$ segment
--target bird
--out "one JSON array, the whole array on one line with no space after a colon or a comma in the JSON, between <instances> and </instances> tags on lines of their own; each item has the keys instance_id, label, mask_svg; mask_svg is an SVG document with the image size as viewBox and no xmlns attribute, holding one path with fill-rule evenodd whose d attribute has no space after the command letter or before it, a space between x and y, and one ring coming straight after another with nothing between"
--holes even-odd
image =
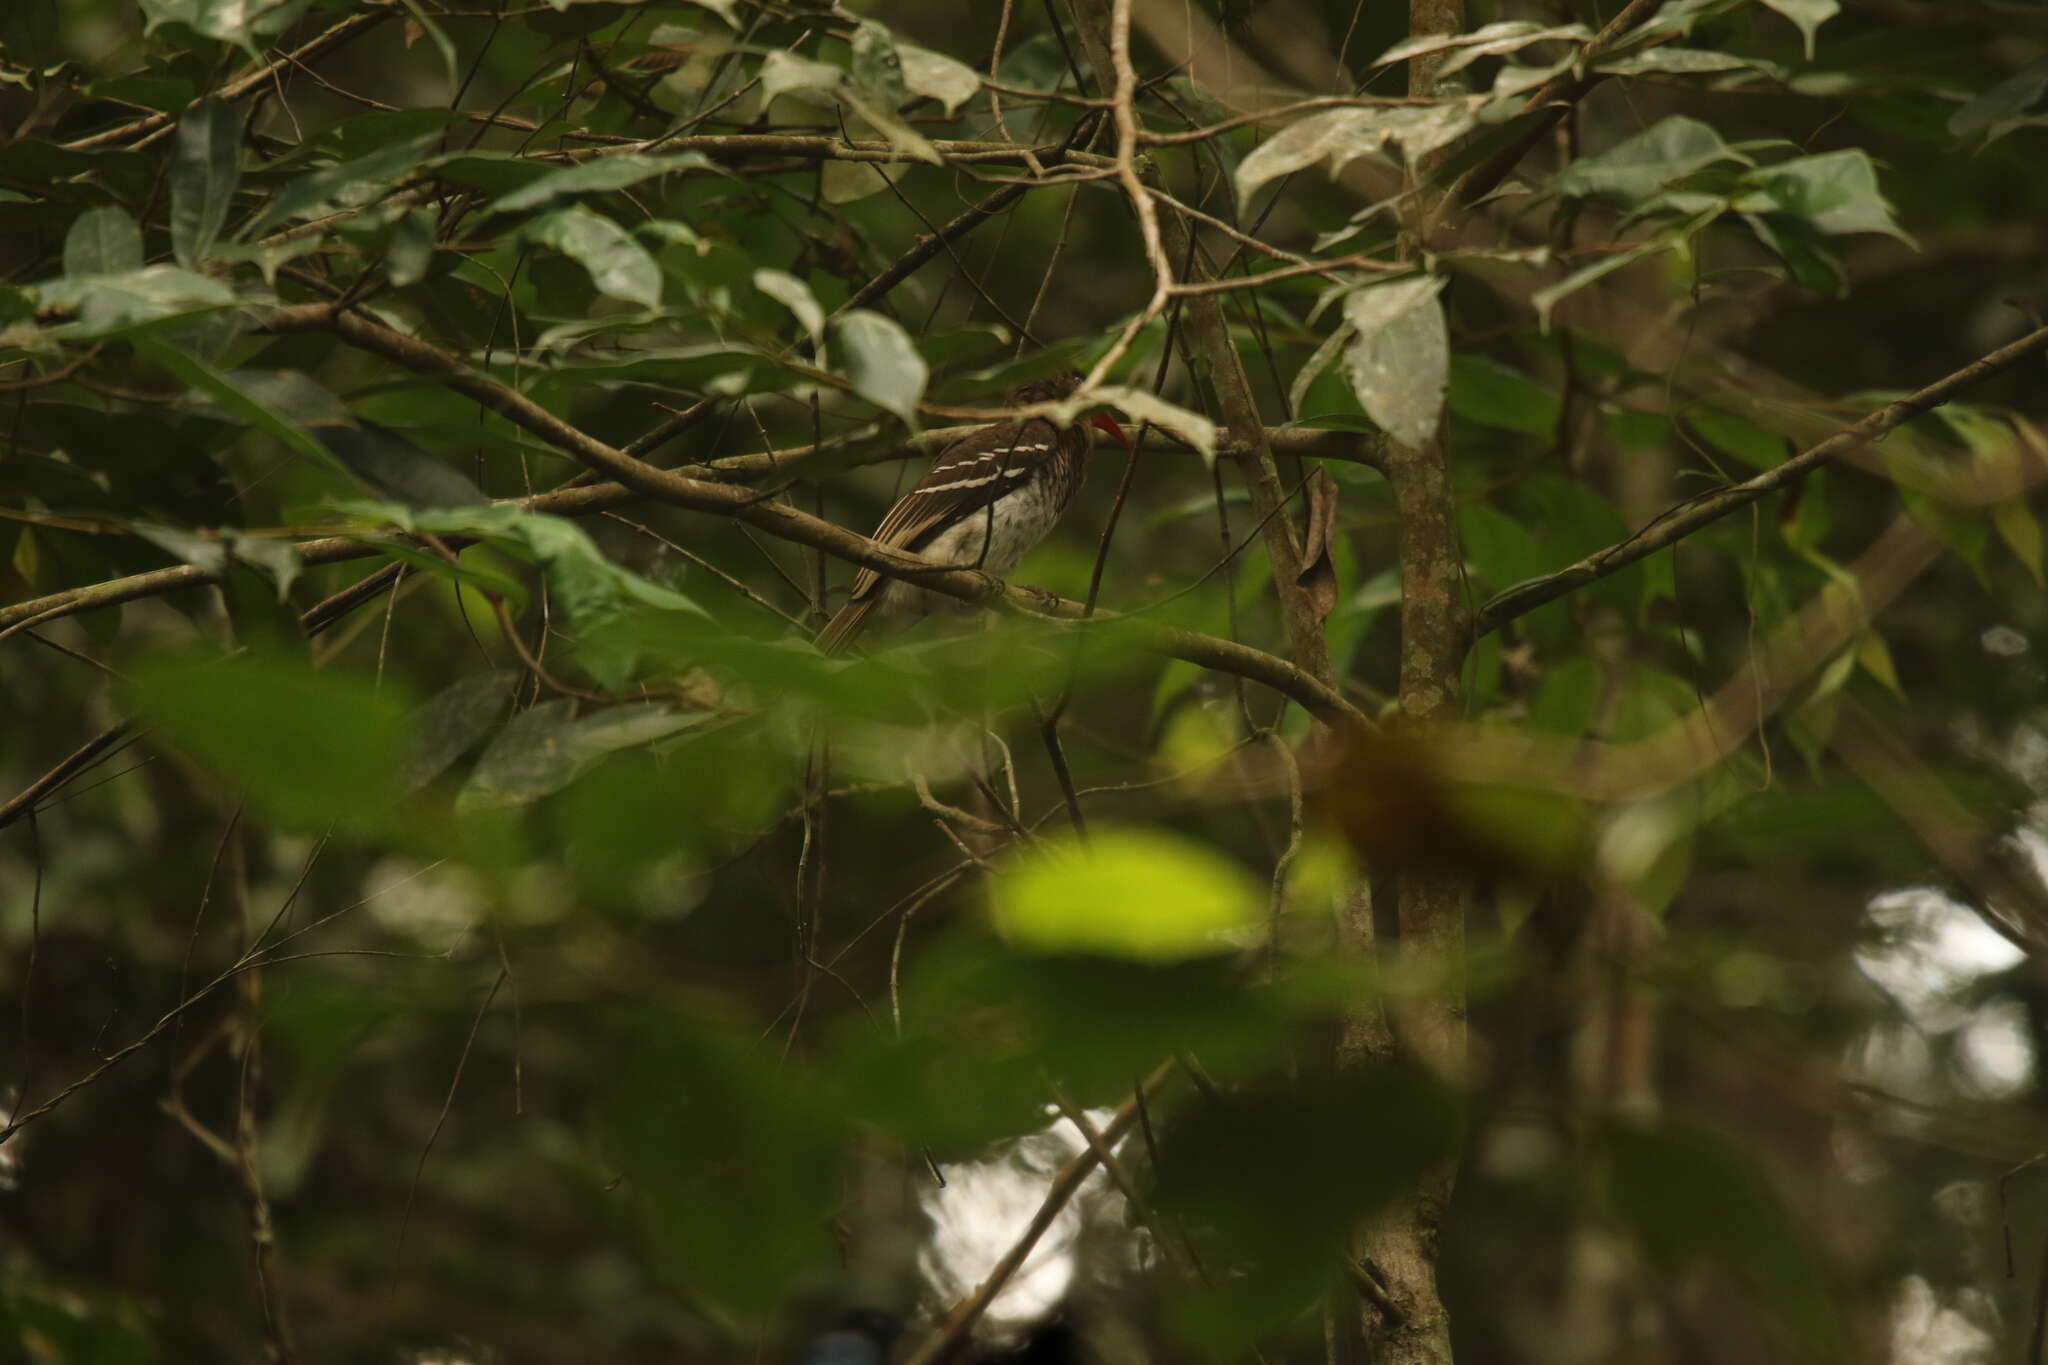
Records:
<instances>
[{"instance_id":1,"label":"bird","mask_svg":"<svg viewBox=\"0 0 2048 1365\"><path fill-rule=\"evenodd\" d=\"M1097 413L1082 426L1060 427L1043 416L995 423L944 446L919 482L893 505L873 534L874 540L950 567L977 569L1000 578L1008 575L1053 528L1083 481L1094 427L1109 433L1128 452L1133 448L1120 425L1106 413ZM816 646L827 655L841 652L865 631L906 626L938 605L933 595L909 582L863 568L856 577L848 600L816 635ZM1070 371L1017 386L1007 397L1010 407L1046 403L1070 396L1080 385L1082 376Z\"/></svg>"}]
</instances>

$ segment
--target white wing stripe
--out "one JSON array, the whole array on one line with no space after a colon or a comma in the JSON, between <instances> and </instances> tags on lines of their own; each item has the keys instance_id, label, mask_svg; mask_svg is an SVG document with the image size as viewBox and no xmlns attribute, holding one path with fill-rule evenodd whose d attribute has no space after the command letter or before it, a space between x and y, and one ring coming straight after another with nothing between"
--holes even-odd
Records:
<instances>
[{"instance_id":1,"label":"white wing stripe","mask_svg":"<svg viewBox=\"0 0 2048 1365\"><path fill-rule=\"evenodd\" d=\"M917 491L920 495L940 493L984 486L995 481L999 477L1011 479L1030 477L1032 470L1019 468L1003 470L975 477L942 484L926 485Z\"/></svg>"}]
</instances>

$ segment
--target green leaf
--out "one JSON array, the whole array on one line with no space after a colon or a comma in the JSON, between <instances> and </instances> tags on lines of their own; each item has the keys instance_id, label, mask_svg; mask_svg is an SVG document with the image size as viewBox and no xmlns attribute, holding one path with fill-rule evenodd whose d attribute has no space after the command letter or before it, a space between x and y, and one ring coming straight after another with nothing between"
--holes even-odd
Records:
<instances>
[{"instance_id":1,"label":"green leaf","mask_svg":"<svg viewBox=\"0 0 2048 1365\"><path fill-rule=\"evenodd\" d=\"M838 1265L828 1226L842 1196L842 1122L823 1106L821 1084L795 1059L777 1059L773 1050L741 1043L739 1031L669 1011L647 1011L621 1046L606 1048L606 1150L626 1176L626 1191L639 1210L646 1237L681 1291L734 1313L762 1317L783 1306L800 1276Z\"/></svg>"},{"instance_id":2,"label":"green leaf","mask_svg":"<svg viewBox=\"0 0 2048 1365\"><path fill-rule=\"evenodd\" d=\"M791 311L812 339L814 347L822 349L824 342L825 313L807 284L795 276L777 269L761 268L753 273L753 283L756 289L781 303Z\"/></svg>"},{"instance_id":3,"label":"green leaf","mask_svg":"<svg viewBox=\"0 0 2048 1365\"><path fill-rule=\"evenodd\" d=\"M980 90L980 76L973 68L948 56L898 40L896 47L903 81L913 95L932 98L940 102L949 116L955 113L959 106Z\"/></svg>"},{"instance_id":4,"label":"green leaf","mask_svg":"<svg viewBox=\"0 0 2048 1365\"><path fill-rule=\"evenodd\" d=\"M415 508L457 508L486 503L490 500L467 476L389 427L343 415L342 420L311 424L310 431L316 441L362 483L376 492Z\"/></svg>"},{"instance_id":5,"label":"green leaf","mask_svg":"<svg viewBox=\"0 0 2048 1365\"><path fill-rule=\"evenodd\" d=\"M1782 464L1789 454L1785 440L1733 414L1716 410L1701 410L1686 414L1685 421L1696 433L1716 449L1759 469L1770 469Z\"/></svg>"},{"instance_id":6,"label":"green leaf","mask_svg":"<svg viewBox=\"0 0 2048 1365\"><path fill-rule=\"evenodd\" d=\"M738 0L687 0L687 3L692 3L713 12L730 27L736 30L740 25L736 12Z\"/></svg>"},{"instance_id":7,"label":"green leaf","mask_svg":"<svg viewBox=\"0 0 2048 1365\"><path fill-rule=\"evenodd\" d=\"M502 714L522 676L517 670L501 669L471 675L450 685L416 710L405 721L411 739L397 775L398 788L407 794L418 790L445 771L484 737Z\"/></svg>"},{"instance_id":8,"label":"green leaf","mask_svg":"<svg viewBox=\"0 0 2048 1365\"><path fill-rule=\"evenodd\" d=\"M1715 162L1731 160L1748 163L1749 158L1728 145L1711 126L1686 116L1673 116L1595 156L1583 157L1556 174L1551 185L1558 195L1573 198L1598 198L1634 202Z\"/></svg>"},{"instance_id":9,"label":"green leaf","mask_svg":"<svg viewBox=\"0 0 2048 1365\"><path fill-rule=\"evenodd\" d=\"M1451 357L1446 401L1452 412L1466 420L1535 437L1554 436L1562 404L1557 394L1519 373L1482 356L1465 353Z\"/></svg>"},{"instance_id":10,"label":"green leaf","mask_svg":"<svg viewBox=\"0 0 2048 1365\"><path fill-rule=\"evenodd\" d=\"M704 722L708 716L651 703L626 703L577 718L573 699L558 699L528 708L515 716L481 756L460 800L465 808L501 807L528 803L564 788L608 754L663 739Z\"/></svg>"},{"instance_id":11,"label":"green leaf","mask_svg":"<svg viewBox=\"0 0 2048 1365\"><path fill-rule=\"evenodd\" d=\"M107 337L131 332L170 320L231 306L238 300L226 283L169 265L157 265L118 274L85 276L41 283L32 290L40 311L71 315L60 331L67 338Z\"/></svg>"},{"instance_id":12,"label":"green leaf","mask_svg":"<svg viewBox=\"0 0 2048 1365\"><path fill-rule=\"evenodd\" d=\"M402 288L423 280L432 266L436 249L437 215L433 209L423 205L413 209L393 225L385 265L386 273L393 285Z\"/></svg>"},{"instance_id":13,"label":"green leaf","mask_svg":"<svg viewBox=\"0 0 2048 1365\"><path fill-rule=\"evenodd\" d=\"M308 377L293 371L237 371L225 374L199 358L160 340L146 339L138 345L144 354L214 401L231 416L252 423L318 466L343 471L344 467L308 430L316 424L349 421L341 401Z\"/></svg>"},{"instance_id":14,"label":"green leaf","mask_svg":"<svg viewBox=\"0 0 2048 1365\"><path fill-rule=\"evenodd\" d=\"M1864 232L1883 233L1912 245L1912 240L1899 228L1879 188L1875 169L1867 153L1858 148L1799 158L1749 173L1744 180L1767 194L1784 211L1806 220L1819 232L1830 235Z\"/></svg>"},{"instance_id":15,"label":"green leaf","mask_svg":"<svg viewBox=\"0 0 2048 1365\"><path fill-rule=\"evenodd\" d=\"M300 659L253 654L227 659L172 653L147 657L130 671L129 695L134 708L168 739L214 769L274 820L296 828L321 829L334 822L356 828L376 824L394 795L404 732L404 704L398 690L334 670L315 671Z\"/></svg>"},{"instance_id":16,"label":"green leaf","mask_svg":"<svg viewBox=\"0 0 2048 1365\"><path fill-rule=\"evenodd\" d=\"M1172 1315L1180 1333L1212 1359L1233 1359L1248 1353L1255 1339L1299 1316L1326 1292L1335 1294L1348 1251L1346 1243L1362 1218L1399 1197L1455 1150L1459 1107L1455 1097L1419 1069L1390 1066L1319 1076L1313 1086L1276 1081L1217 1093L1212 1100L1190 1106L1159 1135L1156 1204L1198 1239L1205 1262L1230 1265L1232 1271L1186 1293Z\"/></svg>"},{"instance_id":17,"label":"green leaf","mask_svg":"<svg viewBox=\"0 0 2048 1365\"><path fill-rule=\"evenodd\" d=\"M1264 891L1241 866L1212 848L1161 829L1093 828L1087 841L1054 838L1007 862L991 886L991 913L996 927L1010 942L1039 952L1081 952L1152 962L1172 962L1232 948L1234 936L1256 925L1264 902Z\"/></svg>"},{"instance_id":18,"label":"green leaf","mask_svg":"<svg viewBox=\"0 0 2048 1365\"><path fill-rule=\"evenodd\" d=\"M253 241L288 219L319 217L339 210L358 207L386 195L399 182L414 174L428 157L436 139L433 135L419 135L378 149L363 156L296 177L287 184L256 219L239 233L240 240Z\"/></svg>"},{"instance_id":19,"label":"green leaf","mask_svg":"<svg viewBox=\"0 0 2048 1365\"><path fill-rule=\"evenodd\" d=\"M127 274L143 270L144 252L140 228L125 210L115 205L100 205L86 210L75 219L66 236L63 250L64 272L68 278Z\"/></svg>"},{"instance_id":20,"label":"green leaf","mask_svg":"<svg viewBox=\"0 0 2048 1365\"><path fill-rule=\"evenodd\" d=\"M1234 173L1240 197L1245 197L1268 181L1327 160L1332 175L1357 158L1378 153L1386 142L1394 141L1412 163L1453 140L1472 127L1476 117L1464 103L1424 106L1399 106L1332 110L1310 115L1291 124L1247 154Z\"/></svg>"},{"instance_id":21,"label":"green leaf","mask_svg":"<svg viewBox=\"0 0 2048 1365\"><path fill-rule=\"evenodd\" d=\"M1802 34L1806 58L1810 61L1814 59L1816 34L1820 25L1840 11L1838 0L1763 0L1764 4L1784 16L1796 25Z\"/></svg>"},{"instance_id":22,"label":"green leaf","mask_svg":"<svg viewBox=\"0 0 2048 1365\"><path fill-rule=\"evenodd\" d=\"M1669 244L1663 237L1622 250L1575 271L1564 279L1535 292L1531 297L1531 303L1537 310L1540 328L1549 331L1552 310L1562 299L1607 275L1649 255L1668 249Z\"/></svg>"},{"instance_id":23,"label":"green leaf","mask_svg":"<svg viewBox=\"0 0 2048 1365\"><path fill-rule=\"evenodd\" d=\"M204 37L235 44L255 54L259 39L268 39L284 32L308 7L312 0L141 0L146 34L166 22L181 23Z\"/></svg>"},{"instance_id":24,"label":"green leaf","mask_svg":"<svg viewBox=\"0 0 2048 1365\"><path fill-rule=\"evenodd\" d=\"M2026 567L2038 585L2043 583L2043 542L2042 529L2027 497L2019 496L1996 504L1991 510L1993 524L2000 537Z\"/></svg>"},{"instance_id":25,"label":"green leaf","mask_svg":"<svg viewBox=\"0 0 2048 1365\"><path fill-rule=\"evenodd\" d=\"M14 60L36 70L57 65L64 57L60 41L59 0L13 0L10 4L0 5L0 47ZM96 82L93 93L99 93Z\"/></svg>"},{"instance_id":26,"label":"green leaf","mask_svg":"<svg viewBox=\"0 0 2048 1365\"><path fill-rule=\"evenodd\" d=\"M1674 1124L1655 1129L1616 1125L1609 1130L1606 1145L1609 1188L1614 1210L1652 1260L1677 1273L1702 1260L1734 1276L1806 1343L1836 1358L1846 1354L1846 1332L1813 1249L1754 1163L1735 1143L1704 1129Z\"/></svg>"},{"instance_id":27,"label":"green leaf","mask_svg":"<svg viewBox=\"0 0 2048 1365\"><path fill-rule=\"evenodd\" d=\"M1439 430L1449 370L1449 348L1445 319L1437 297L1445 283L1441 276L1420 276L1360 289L1345 297L1346 321L1358 336L1344 354L1344 369L1365 412L1392 438L1412 448L1427 444Z\"/></svg>"},{"instance_id":28,"label":"green leaf","mask_svg":"<svg viewBox=\"0 0 2048 1365\"><path fill-rule=\"evenodd\" d=\"M909 102L910 93L902 71L902 63L890 30L879 22L870 19L860 22L852 36L850 73L855 86L877 109L894 112Z\"/></svg>"},{"instance_id":29,"label":"green leaf","mask_svg":"<svg viewBox=\"0 0 2048 1365\"><path fill-rule=\"evenodd\" d=\"M581 528L570 521L501 503L458 507L412 510L399 507L373 508L404 528L478 540L541 565L546 575L554 608L561 612L574 639L575 657L601 684L612 688L623 687L663 633L653 623L669 616L708 621L703 609L687 596L633 574L604 555Z\"/></svg>"},{"instance_id":30,"label":"green leaf","mask_svg":"<svg viewBox=\"0 0 2048 1365\"><path fill-rule=\"evenodd\" d=\"M634 152L595 158L578 164L554 169L539 178L498 198L489 208L492 213L522 212L564 197L618 190L658 176L682 171L713 168L713 163L701 153L687 152L667 156Z\"/></svg>"},{"instance_id":31,"label":"green leaf","mask_svg":"<svg viewBox=\"0 0 2048 1365\"><path fill-rule=\"evenodd\" d=\"M239 152L242 128L240 113L228 102L214 98L196 104L179 120L171 176L171 234L174 253L179 264L192 268L207 256L226 221L240 179Z\"/></svg>"},{"instance_id":32,"label":"green leaf","mask_svg":"<svg viewBox=\"0 0 2048 1365\"><path fill-rule=\"evenodd\" d=\"M2029 63L2014 75L1984 90L1952 115L1947 124L1948 133L1958 138L1982 136L1987 143L2017 128L2039 122L2039 116L2030 113L2048 93L2048 55Z\"/></svg>"},{"instance_id":33,"label":"green leaf","mask_svg":"<svg viewBox=\"0 0 2048 1365\"><path fill-rule=\"evenodd\" d=\"M872 310L854 309L841 316L835 330L843 368L857 394L896 416L913 429L917 426L916 409L928 382L929 370L907 333L893 320Z\"/></svg>"},{"instance_id":34,"label":"green leaf","mask_svg":"<svg viewBox=\"0 0 2048 1365\"><path fill-rule=\"evenodd\" d=\"M833 92L839 89L846 79L846 72L837 66L802 58L778 48L763 60L759 74L761 102L764 109L781 95L798 90Z\"/></svg>"},{"instance_id":35,"label":"green leaf","mask_svg":"<svg viewBox=\"0 0 2048 1365\"><path fill-rule=\"evenodd\" d=\"M528 239L562 252L583 266L600 293L654 310L660 308L662 283L659 266L645 248L615 222L579 205L547 213L527 224L522 233Z\"/></svg>"}]
</instances>

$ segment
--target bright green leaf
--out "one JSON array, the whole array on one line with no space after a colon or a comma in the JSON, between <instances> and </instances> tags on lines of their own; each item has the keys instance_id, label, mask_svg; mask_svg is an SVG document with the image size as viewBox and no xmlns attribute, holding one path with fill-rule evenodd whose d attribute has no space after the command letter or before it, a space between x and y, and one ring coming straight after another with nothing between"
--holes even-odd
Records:
<instances>
[{"instance_id":1,"label":"bright green leaf","mask_svg":"<svg viewBox=\"0 0 2048 1365\"><path fill-rule=\"evenodd\" d=\"M1265 893L1241 866L1212 848L1161 829L1093 828L1087 841L1051 839L1006 864L991 886L991 912L997 928L1012 943L1044 953L1088 953L1166 963L1228 949L1236 936L1257 923Z\"/></svg>"}]
</instances>

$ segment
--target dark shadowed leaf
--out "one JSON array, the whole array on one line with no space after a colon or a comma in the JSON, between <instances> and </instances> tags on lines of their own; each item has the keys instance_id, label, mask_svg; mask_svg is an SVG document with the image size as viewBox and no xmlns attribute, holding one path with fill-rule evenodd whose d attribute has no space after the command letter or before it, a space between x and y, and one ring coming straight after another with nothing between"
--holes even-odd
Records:
<instances>
[{"instance_id":1,"label":"dark shadowed leaf","mask_svg":"<svg viewBox=\"0 0 2048 1365\"><path fill-rule=\"evenodd\" d=\"M608 1145L626 1178L646 1239L680 1288L743 1317L764 1314L781 1304L799 1275L837 1265L826 1218L840 1197L841 1122L824 1107L815 1079L789 1058L779 1063L773 1050L739 1045L732 1032L674 1012L647 1013L634 1021L628 1038L605 1069Z\"/></svg>"},{"instance_id":2,"label":"dark shadowed leaf","mask_svg":"<svg viewBox=\"0 0 2048 1365\"><path fill-rule=\"evenodd\" d=\"M468 477L393 430L373 422L349 419L319 423L309 427L312 437L370 489L414 508L454 508L486 503L490 500Z\"/></svg>"},{"instance_id":3,"label":"dark shadowed leaf","mask_svg":"<svg viewBox=\"0 0 2048 1365\"><path fill-rule=\"evenodd\" d=\"M239 148L242 131L241 115L235 106L216 98L195 104L179 121L171 177L171 232L174 254L181 265L191 267L207 256L226 221L239 180Z\"/></svg>"},{"instance_id":4,"label":"dark shadowed leaf","mask_svg":"<svg viewBox=\"0 0 2048 1365\"><path fill-rule=\"evenodd\" d=\"M1613 1210L1651 1257L1674 1273L1702 1260L1735 1277L1808 1347L1831 1359L1847 1359L1848 1337L1815 1251L1754 1162L1729 1140L1699 1127L1671 1124L1653 1130L1620 1124L1609 1129L1605 1146Z\"/></svg>"},{"instance_id":5,"label":"dark shadowed leaf","mask_svg":"<svg viewBox=\"0 0 2048 1365\"><path fill-rule=\"evenodd\" d=\"M445 771L488 733L504 710L521 676L516 670L503 669L474 674L453 683L414 711L406 721L411 738L397 777L400 790L409 793L417 790Z\"/></svg>"},{"instance_id":6,"label":"dark shadowed leaf","mask_svg":"<svg viewBox=\"0 0 2048 1365\"><path fill-rule=\"evenodd\" d=\"M1209 1347L1242 1345L1294 1315L1343 1274L1348 1239L1360 1218L1411 1188L1424 1172L1451 1155L1458 1125L1456 1101L1420 1071L1384 1066L1293 1086L1277 1083L1190 1101L1160 1136L1157 1205L1195 1233L1208 1264L1229 1269L1213 1284L1188 1295L1175 1312L1183 1330Z\"/></svg>"},{"instance_id":7,"label":"dark shadowed leaf","mask_svg":"<svg viewBox=\"0 0 2048 1365\"><path fill-rule=\"evenodd\" d=\"M610 752L652 743L704 722L707 715L651 703L625 703L578 717L574 700L558 699L531 707L514 717L481 756L462 795L463 804L477 808L523 804L562 789Z\"/></svg>"},{"instance_id":8,"label":"dark shadowed leaf","mask_svg":"<svg viewBox=\"0 0 2048 1365\"><path fill-rule=\"evenodd\" d=\"M618 190L667 173L708 168L714 163L700 153L690 152L668 155L625 153L591 160L550 171L530 183L500 197L490 207L491 212L516 212L538 207L559 198Z\"/></svg>"},{"instance_id":9,"label":"dark shadowed leaf","mask_svg":"<svg viewBox=\"0 0 2048 1365\"><path fill-rule=\"evenodd\" d=\"M272 819L291 827L317 830L331 824L362 828L381 820L393 795L403 746L404 700L398 690L332 669L315 672L305 661L272 655L249 655L228 659L163 653L144 660L130 671L130 701L166 738L216 771L232 790L241 790Z\"/></svg>"},{"instance_id":10,"label":"dark shadowed leaf","mask_svg":"<svg viewBox=\"0 0 2048 1365\"><path fill-rule=\"evenodd\" d=\"M416 171L435 142L431 136L418 136L384 147L363 156L296 177L283 188L260 215L238 234L242 240L253 241L289 219L317 217L337 210L356 207L388 193L394 185Z\"/></svg>"}]
</instances>

